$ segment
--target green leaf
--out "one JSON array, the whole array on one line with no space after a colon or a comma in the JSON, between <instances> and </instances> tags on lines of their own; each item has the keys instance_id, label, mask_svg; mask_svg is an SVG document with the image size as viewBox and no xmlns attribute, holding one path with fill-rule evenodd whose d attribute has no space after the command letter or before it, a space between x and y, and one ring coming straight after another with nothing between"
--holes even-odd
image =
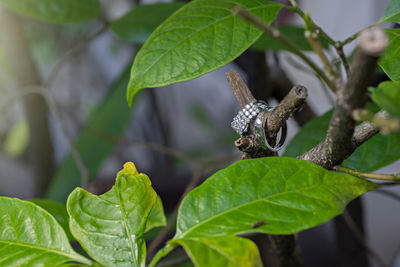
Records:
<instances>
[{"instance_id":1,"label":"green leaf","mask_svg":"<svg viewBox=\"0 0 400 267\"><path fill-rule=\"evenodd\" d=\"M400 158L400 137L395 134L384 136L380 134L377 134L359 147L356 150L343 164L348 167L367 172L374 171L391 163L392 163ZM294 138L289 143L284 154L282 155L289 157L296 157L306 152L324 140L329 124L332 113L331 111L319 117L314 119L301 128Z\"/></svg>"},{"instance_id":2,"label":"green leaf","mask_svg":"<svg viewBox=\"0 0 400 267\"><path fill-rule=\"evenodd\" d=\"M180 239L172 241L183 246L189 256L195 265L197 267L222 266L230 267L229 266L235 267L239 266L244 267L263 267L257 246L251 241L244 238L232 236L225 236L223 237L200 238L188 239Z\"/></svg>"},{"instance_id":3,"label":"green leaf","mask_svg":"<svg viewBox=\"0 0 400 267\"><path fill-rule=\"evenodd\" d=\"M105 98L103 102L99 104L98 108L92 112L89 122L77 138L76 144L76 148L89 172L89 179L94 179L103 162L113 150L118 143L118 139L122 136L124 131L131 120L133 110L128 108L125 101L125 91L129 78L129 70L126 70L116 83L111 87L110 92ZM64 203L72 190L81 184L81 174L72 156L70 154L63 163L52 180L47 194L47 198ZM134 100L139 101L140 97Z\"/></svg>"},{"instance_id":4,"label":"green leaf","mask_svg":"<svg viewBox=\"0 0 400 267\"><path fill-rule=\"evenodd\" d=\"M72 233L89 255L98 262L106 266L145 266L146 256L146 249L145 242L142 236L145 231L147 219L151 211L157 200L157 195L151 186L151 183L147 175L138 173L132 163L126 163L123 170L118 173L115 185L111 190L100 196L96 196L80 188L75 189L68 198L67 205L67 209L70 216L70 228Z\"/></svg>"},{"instance_id":5,"label":"green leaf","mask_svg":"<svg viewBox=\"0 0 400 267\"><path fill-rule=\"evenodd\" d=\"M237 57L259 38L262 32L255 26L235 16L229 8L233 5L240 5L269 24L275 19L282 5L273 2L261 0L194 0L181 8L159 26L151 35L138 53L133 64L127 95L128 104L132 105L132 98L140 89L165 86L177 82L193 79L225 65Z\"/></svg>"},{"instance_id":6,"label":"green leaf","mask_svg":"<svg viewBox=\"0 0 400 267\"><path fill-rule=\"evenodd\" d=\"M384 72L388 75L391 80L396 81L400 81L400 49L398 49L400 46L400 29L386 29L385 31L389 39L389 44L385 52L381 58L379 62L380 67L382 68Z\"/></svg>"},{"instance_id":7,"label":"green leaf","mask_svg":"<svg viewBox=\"0 0 400 267\"><path fill-rule=\"evenodd\" d=\"M214 174L201 185L187 195L180 206L177 221L177 229L175 239L199 238L240 234L252 232L259 232L273 234L292 234L318 225L341 213L345 207L351 200L376 187L374 183L349 175L326 170L319 166L309 162L288 158L272 157L240 161Z\"/></svg>"},{"instance_id":8,"label":"green leaf","mask_svg":"<svg viewBox=\"0 0 400 267\"><path fill-rule=\"evenodd\" d=\"M58 202L53 201L45 199L30 199L29 201L34 203L36 205L44 209L52 215L62 227L65 232L67 236L69 241L73 241L75 240L72 235L69 228L69 217L65 206Z\"/></svg>"},{"instance_id":9,"label":"green leaf","mask_svg":"<svg viewBox=\"0 0 400 267\"><path fill-rule=\"evenodd\" d=\"M151 33L166 19L174 12L185 4L182 2L173 2L171 3L159 3L140 5L134 8L124 16L112 22L110 26L111 30L120 38L133 43L139 44L143 44Z\"/></svg>"},{"instance_id":10,"label":"green leaf","mask_svg":"<svg viewBox=\"0 0 400 267\"><path fill-rule=\"evenodd\" d=\"M52 23L72 23L86 21L94 19L100 16L101 12L99 0L0 0L0 3L4 4L7 7L22 15Z\"/></svg>"},{"instance_id":11,"label":"green leaf","mask_svg":"<svg viewBox=\"0 0 400 267\"><path fill-rule=\"evenodd\" d=\"M21 156L23 152L27 149L29 142L29 129L26 120L20 120L12 126L10 130L8 132L3 144L3 149L4 151L8 156L15 157Z\"/></svg>"},{"instance_id":12,"label":"green leaf","mask_svg":"<svg viewBox=\"0 0 400 267\"><path fill-rule=\"evenodd\" d=\"M379 84L377 88L373 90L372 98L374 102L387 111L391 115L396 117L400 117L400 82L395 82L387 81Z\"/></svg>"},{"instance_id":13,"label":"green leaf","mask_svg":"<svg viewBox=\"0 0 400 267\"><path fill-rule=\"evenodd\" d=\"M294 43L295 43L298 48L305 51L311 51L313 50L306 38L304 37L304 33L305 29L302 27L290 25L282 25L277 27L281 34L286 37ZM273 38L265 34L263 34L254 44L251 48L254 50L261 51L268 50L277 51L288 50L287 48L278 42ZM328 49L329 46L327 41L323 38L319 38L319 41L323 48Z\"/></svg>"},{"instance_id":14,"label":"green leaf","mask_svg":"<svg viewBox=\"0 0 400 267\"><path fill-rule=\"evenodd\" d=\"M70 261L74 261L91 265L91 261L78 254L72 249L66 236L62 228L52 216L48 212L28 201L24 201L14 198L0 197L0 266L53 266Z\"/></svg>"},{"instance_id":15,"label":"green leaf","mask_svg":"<svg viewBox=\"0 0 400 267\"><path fill-rule=\"evenodd\" d=\"M384 14L381 18L377 23L378 24L388 22L400 23L400 0L392 0L388 7L387 8Z\"/></svg>"}]
</instances>

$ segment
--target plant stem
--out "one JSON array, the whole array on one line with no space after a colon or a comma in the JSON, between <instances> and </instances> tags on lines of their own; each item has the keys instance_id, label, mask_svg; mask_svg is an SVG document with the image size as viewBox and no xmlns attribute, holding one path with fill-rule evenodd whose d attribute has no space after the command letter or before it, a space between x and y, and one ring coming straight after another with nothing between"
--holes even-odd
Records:
<instances>
[{"instance_id":1,"label":"plant stem","mask_svg":"<svg viewBox=\"0 0 400 267\"><path fill-rule=\"evenodd\" d=\"M269 26L243 8L239 6L235 6L230 9L236 14L255 25L261 29L267 34L279 42L286 47L293 53L302 59L306 64L312 68L317 75L321 77L330 89L335 92L336 88L335 84L327 77L323 71L316 66L312 60L308 57L293 43L287 38L280 33L276 28Z\"/></svg>"},{"instance_id":2,"label":"plant stem","mask_svg":"<svg viewBox=\"0 0 400 267\"><path fill-rule=\"evenodd\" d=\"M349 43L358 37L358 36L360 32L357 33L353 35L344 41L342 42L338 42L336 41L332 38L319 26L310 18L308 18L314 31L318 32L323 38L327 40L327 42L335 48L337 53L341 60L348 76L349 72L349 64L343 50L343 46ZM297 5L293 5L294 0L290 0L290 1L294 8L290 7L286 9L291 10L301 16L304 21L306 16L306 15Z\"/></svg>"},{"instance_id":3,"label":"plant stem","mask_svg":"<svg viewBox=\"0 0 400 267\"><path fill-rule=\"evenodd\" d=\"M307 40L316 54L317 54L323 64L325 70L328 74L331 80L335 79L335 75L331 65L323 50L320 43L319 43L317 34L313 32L308 32L307 30L305 35Z\"/></svg>"},{"instance_id":4,"label":"plant stem","mask_svg":"<svg viewBox=\"0 0 400 267\"><path fill-rule=\"evenodd\" d=\"M152 260L148 266L149 267L155 267L158 262L164 257L172 251L177 245L176 243L172 244L168 244L158 251L158 252Z\"/></svg>"},{"instance_id":5,"label":"plant stem","mask_svg":"<svg viewBox=\"0 0 400 267\"><path fill-rule=\"evenodd\" d=\"M378 180L391 181L395 182L399 182L400 180L400 173L394 174L386 174L370 173L364 172L346 167L342 166L340 166L335 169L338 171L346 173L362 178L368 178Z\"/></svg>"}]
</instances>

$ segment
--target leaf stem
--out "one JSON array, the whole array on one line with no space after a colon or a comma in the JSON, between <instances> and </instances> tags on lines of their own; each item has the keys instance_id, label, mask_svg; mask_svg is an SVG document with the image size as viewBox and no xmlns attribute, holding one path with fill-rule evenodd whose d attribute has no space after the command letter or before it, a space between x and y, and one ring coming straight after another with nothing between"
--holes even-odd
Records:
<instances>
[{"instance_id":1,"label":"leaf stem","mask_svg":"<svg viewBox=\"0 0 400 267\"><path fill-rule=\"evenodd\" d=\"M149 267L155 267L158 262L164 257L172 251L177 245L176 243L172 244L168 244L158 251L157 253L148 266Z\"/></svg>"},{"instance_id":2,"label":"leaf stem","mask_svg":"<svg viewBox=\"0 0 400 267\"><path fill-rule=\"evenodd\" d=\"M368 178L378 180L391 181L396 182L400 182L400 173L394 174L386 174L370 173L364 172L346 167L342 166L338 166L340 167L334 168L338 171L346 173L362 178Z\"/></svg>"},{"instance_id":3,"label":"leaf stem","mask_svg":"<svg viewBox=\"0 0 400 267\"><path fill-rule=\"evenodd\" d=\"M261 29L267 34L279 42L286 47L293 53L302 59L307 65L311 67L316 74L321 77L330 89L335 92L336 88L335 84L328 78L322 70L318 68L312 60L308 57L293 43L287 38L280 33L275 27L269 26L243 8L239 6L233 6L231 9L233 13L237 14L237 15L255 25Z\"/></svg>"}]
</instances>

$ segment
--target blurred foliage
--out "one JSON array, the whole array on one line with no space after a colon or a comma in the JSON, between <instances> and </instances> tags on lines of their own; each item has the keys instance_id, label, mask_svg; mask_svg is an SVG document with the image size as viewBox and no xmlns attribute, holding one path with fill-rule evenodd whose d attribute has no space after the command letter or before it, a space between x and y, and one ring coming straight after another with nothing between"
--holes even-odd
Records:
<instances>
[{"instance_id":1,"label":"blurred foliage","mask_svg":"<svg viewBox=\"0 0 400 267\"><path fill-rule=\"evenodd\" d=\"M78 137L76 143L76 148L80 155L89 173L89 180L94 179L103 162L114 149L116 145L120 142L126 127L129 123L134 109L129 108L124 100L125 91L129 78L129 69L126 69L116 83L112 85L109 93L93 112L86 126ZM62 202L65 202L68 195L73 189L81 184L81 174L72 155L69 155L61 166L57 172L50 185L47 195L48 198ZM134 101L138 101L141 97L137 97Z\"/></svg>"},{"instance_id":2,"label":"blurred foliage","mask_svg":"<svg viewBox=\"0 0 400 267\"><path fill-rule=\"evenodd\" d=\"M3 144L2 151L3 149L4 153L11 157L17 157L23 154L26 149L27 149L29 142L29 131L28 126L26 120L20 120L14 124L10 129L8 132Z\"/></svg>"}]
</instances>

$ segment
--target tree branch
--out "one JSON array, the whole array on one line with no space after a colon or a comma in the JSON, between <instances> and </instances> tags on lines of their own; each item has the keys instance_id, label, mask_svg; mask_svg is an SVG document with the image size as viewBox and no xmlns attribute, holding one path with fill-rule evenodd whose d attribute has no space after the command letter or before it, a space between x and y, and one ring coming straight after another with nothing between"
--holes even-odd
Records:
<instances>
[{"instance_id":1,"label":"tree branch","mask_svg":"<svg viewBox=\"0 0 400 267\"><path fill-rule=\"evenodd\" d=\"M340 164L345 159L355 150L360 142L353 142L357 136L353 136L354 132L360 135L361 128L354 130L356 121L352 117L352 111L363 107L366 101L366 93L368 82L374 73L377 61L379 57L384 51L387 45L387 39L383 31L378 28L373 28L363 31L359 40L359 44L353 62L350 75L349 80L345 87L337 92L337 100L325 140L317 146L298 158L304 160L311 161L328 169ZM370 128L371 132L375 132L375 129ZM370 134L363 137L368 137L373 136Z\"/></svg>"}]
</instances>

